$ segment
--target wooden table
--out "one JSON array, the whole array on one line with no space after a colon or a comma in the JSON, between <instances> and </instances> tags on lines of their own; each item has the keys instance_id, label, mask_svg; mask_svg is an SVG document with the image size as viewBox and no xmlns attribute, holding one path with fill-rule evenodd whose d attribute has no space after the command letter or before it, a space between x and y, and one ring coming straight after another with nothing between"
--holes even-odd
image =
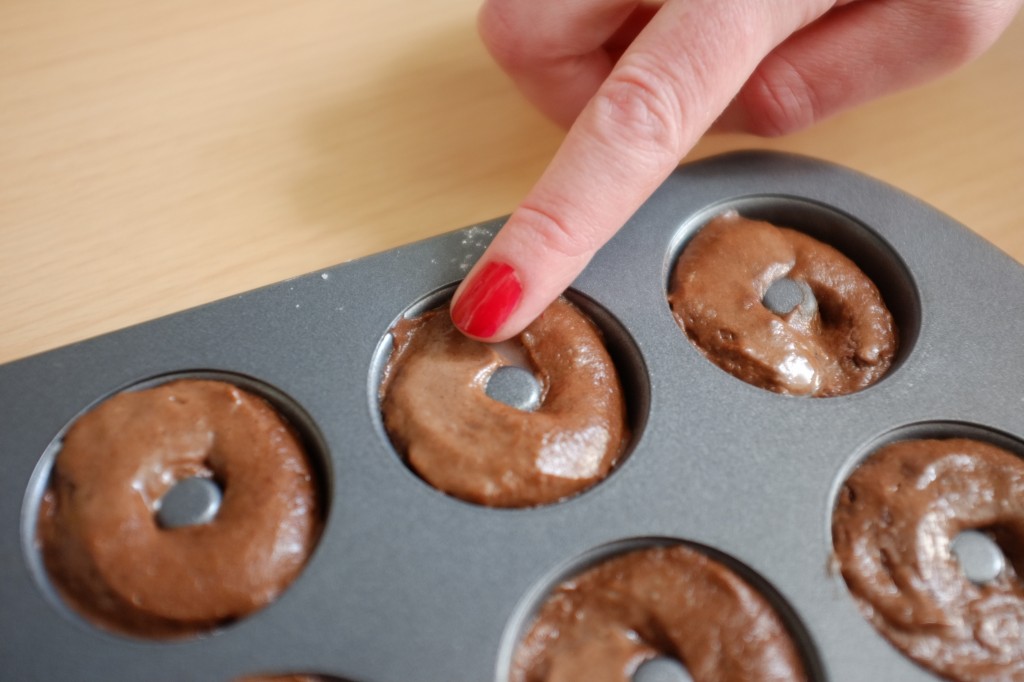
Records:
<instances>
[{"instance_id":1,"label":"wooden table","mask_svg":"<svg viewBox=\"0 0 1024 682\"><path fill-rule=\"evenodd\" d=\"M324 0L256 1L8 0L0 5L0 363L510 212L555 151L562 133L530 108L488 58L473 27L478 0ZM890 182L951 215L1024 261L1024 89L1024 18L1019 17L1000 43L980 60L940 82L872 104L789 138L768 141L744 136L708 137L697 147L692 159L735 148L766 147L829 159Z\"/></svg>"}]
</instances>

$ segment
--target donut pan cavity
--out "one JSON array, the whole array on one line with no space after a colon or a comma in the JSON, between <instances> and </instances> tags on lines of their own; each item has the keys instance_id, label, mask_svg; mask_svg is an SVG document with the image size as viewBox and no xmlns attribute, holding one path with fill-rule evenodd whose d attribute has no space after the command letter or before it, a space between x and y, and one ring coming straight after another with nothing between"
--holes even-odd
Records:
<instances>
[{"instance_id":1,"label":"donut pan cavity","mask_svg":"<svg viewBox=\"0 0 1024 682\"><path fill-rule=\"evenodd\" d=\"M1016 343L1024 334L1024 268L962 226L911 197L860 174L812 159L749 151L689 164L673 174L573 284L574 295L609 333L625 379L635 436L628 456L605 481L572 499L533 509L488 509L447 497L420 481L393 452L377 412L377 391L389 326L412 306L441 301L485 247L502 222L496 220L1 366L0 379L0 678L24 680L232 680L242 675L312 672L358 682L505 682L510 651L538 601L557 581L611 552L652 542L683 541L724 561L775 603L799 645L812 680L850 682L873 679L914 682L940 679L899 654L865 621L831 563L830 515L842 480L871 450L893 439L926 435L981 437L1024 453L1024 370ZM35 512L62 431L80 414L114 392L170 376L213 373L255 388L284 410L322 455L327 514L321 540L304 571L274 604L209 636L165 642L128 638L99 630L71 613L52 593L34 549ZM858 394L824 399L800 399L770 393L733 378L700 356L673 320L665 296L669 270L684 243L712 214L728 208L799 228L840 248L877 283L901 330L901 352L886 378Z\"/></svg>"}]
</instances>

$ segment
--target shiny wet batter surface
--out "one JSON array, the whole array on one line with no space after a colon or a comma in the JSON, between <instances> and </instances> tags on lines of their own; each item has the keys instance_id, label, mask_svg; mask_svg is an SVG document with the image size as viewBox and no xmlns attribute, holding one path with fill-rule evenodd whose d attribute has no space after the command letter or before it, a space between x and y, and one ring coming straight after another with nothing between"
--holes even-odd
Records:
<instances>
[{"instance_id":1,"label":"shiny wet batter surface","mask_svg":"<svg viewBox=\"0 0 1024 682\"><path fill-rule=\"evenodd\" d=\"M664 655L682 662L695 682L800 682L807 679L794 644L774 609L762 596L725 566L686 546L642 549L611 558L559 585L542 606L514 656L510 682L629 682L641 663Z\"/></svg>"},{"instance_id":2,"label":"shiny wet batter surface","mask_svg":"<svg viewBox=\"0 0 1024 682\"><path fill-rule=\"evenodd\" d=\"M40 507L37 536L46 570L61 596L91 622L123 633L152 637L174 637L195 634L235 620L271 602L298 576L321 530L321 506L311 465L294 431L264 400L225 382L182 379L150 389L117 394L80 418L67 432ZM177 481L193 477L210 478L222 489L223 498L212 522L165 529L156 519L161 500Z\"/></svg>"},{"instance_id":3,"label":"shiny wet batter surface","mask_svg":"<svg viewBox=\"0 0 1024 682\"><path fill-rule=\"evenodd\" d=\"M446 309L437 309L411 320L402 320L392 331L394 346L381 387L381 408L385 426L393 444L412 469L434 487L466 501L497 507L525 507L553 502L589 488L608 474L622 453L628 436L626 404L616 368L595 325L566 299L559 299L519 336L504 346L486 344L467 338L453 326ZM497 368L518 363L532 371L540 385L540 405L533 411L524 411L488 397L485 386Z\"/></svg>"},{"instance_id":4,"label":"shiny wet batter surface","mask_svg":"<svg viewBox=\"0 0 1024 682\"><path fill-rule=\"evenodd\" d=\"M1024 564L1024 462L1015 455L987 443L964 439L901 441L879 450L851 475L841 490L832 525L835 554L841 572L865 617L898 648L919 663L954 681L973 682L1000 680L1024 680L1024 585L1020 579ZM978 585L967 578L950 546L960 532L977 529L995 540L1007 559L992 581Z\"/></svg>"},{"instance_id":5,"label":"shiny wet batter surface","mask_svg":"<svg viewBox=\"0 0 1024 682\"><path fill-rule=\"evenodd\" d=\"M677 321L697 348L716 365L748 383L780 393L821 397L841 395L861 390L880 379L890 367L898 345L897 328L875 285L848 258L829 246L795 230L751 220L732 212L716 217L687 243L672 273L668 300ZM799 306L783 316L768 309L762 302L770 286L783 277L809 286L816 306Z\"/></svg>"}]
</instances>

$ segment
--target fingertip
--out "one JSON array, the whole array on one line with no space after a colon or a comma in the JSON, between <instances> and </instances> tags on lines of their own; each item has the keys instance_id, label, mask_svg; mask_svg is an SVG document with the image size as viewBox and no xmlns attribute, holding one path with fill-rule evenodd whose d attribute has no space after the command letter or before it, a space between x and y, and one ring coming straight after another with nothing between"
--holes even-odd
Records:
<instances>
[{"instance_id":1,"label":"fingertip","mask_svg":"<svg viewBox=\"0 0 1024 682\"><path fill-rule=\"evenodd\" d=\"M449 309L453 324L465 335L484 342L500 342L519 334L535 320L566 289L585 266L592 254L586 254L578 258L568 258L545 249L541 243L533 237L528 224L507 224L455 292Z\"/></svg>"},{"instance_id":2,"label":"fingertip","mask_svg":"<svg viewBox=\"0 0 1024 682\"><path fill-rule=\"evenodd\" d=\"M496 337L499 332L504 332L510 317L522 301L523 287L519 274L511 264L497 260L491 260L477 264L460 286L453 297L450 307L450 314L453 323L463 334L482 341L503 340ZM514 334L506 333L505 338Z\"/></svg>"}]
</instances>

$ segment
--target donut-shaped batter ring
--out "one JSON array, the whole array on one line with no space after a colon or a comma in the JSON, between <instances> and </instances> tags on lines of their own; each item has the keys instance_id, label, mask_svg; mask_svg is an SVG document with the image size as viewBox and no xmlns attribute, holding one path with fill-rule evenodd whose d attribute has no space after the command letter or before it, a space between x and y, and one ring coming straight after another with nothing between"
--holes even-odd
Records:
<instances>
[{"instance_id":1,"label":"donut-shaped batter ring","mask_svg":"<svg viewBox=\"0 0 1024 682\"><path fill-rule=\"evenodd\" d=\"M742 218L733 211L717 217L699 231L685 247L672 274L668 299L676 319L695 346L713 363L746 382L778 393L822 397L840 395L861 390L880 379L890 366L898 344L895 324L876 287L851 260L831 247L800 232ZM808 285L817 301L817 311L808 312L799 305L786 315L778 315L761 304L766 291L777 280L784 277Z\"/></svg>"},{"instance_id":2,"label":"donut-shaped batter ring","mask_svg":"<svg viewBox=\"0 0 1024 682\"><path fill-rule=\"evenodd\" d=\"M837 563L862 612L890 642L920 664L954 681L1024 680L1024 508L1024 460L988 443L966 439L901 441L880 449L853 472L842 488L833 516L832 531ZM1008 561L996 579L984 585L973 584L965 575L951 549L951 542L964 530L978 530L989 534L999 545Z\"/></svg>"},{"instance_id":3,"label":"donut-shaped batter ring","mask_svg":"<svg viewBox=\"0 0 1024 682\"><path fill-rule=\"evenodd\" d=\"M80 418L67 431L39 511L38 538L44 562L53 583L69 603L90 620L115 631L151 637L170 637L199 633L241 617L270 603L297 576L318 538L322 522L313 470L295 432L265 401L228 383L204 380L178 380L146 390L119 393ZM177 481L193 477L212 477L223 491L217 516L206 524L163 529L155 517L160 499Z\"/></svg>"},{"instance_id":4,"label":"donut-shaped batter ring","mask_svg":"<svg viewBox=\"0 0 1024 682\"><path fill-rule=\"evenodd\" d=\"M415 472L435 488L466 501L494 507L526 507L553 502L582 491L606 476L621 455L628 431L625 403L617 371L594 324L565 299L559 299L513 341L541 385L541 404L530 413L491 399L485 391L489 377L500 367L513 364L500 346L473 341L453 327L446 308L432 310L414 319L400 321L392 331L393 349L381 388L381 408L385 427L395 448Z\"/></svg>"},{"instance_id":5,"label":"donut-shaped batter ring","mask_svg":"<svg viewBox=\"0 0 1024 682\"><path fill-rule=\"evenodd\" d=\"M637 550L608 559L559 585L541 607L533 623L514 654L510 682L630 682L639 665L662 655L682 661L694 682L799 682L807 679L795 645L774 609L759 593L723 565L684 545Z\"/></svg>"}]
</instances>

